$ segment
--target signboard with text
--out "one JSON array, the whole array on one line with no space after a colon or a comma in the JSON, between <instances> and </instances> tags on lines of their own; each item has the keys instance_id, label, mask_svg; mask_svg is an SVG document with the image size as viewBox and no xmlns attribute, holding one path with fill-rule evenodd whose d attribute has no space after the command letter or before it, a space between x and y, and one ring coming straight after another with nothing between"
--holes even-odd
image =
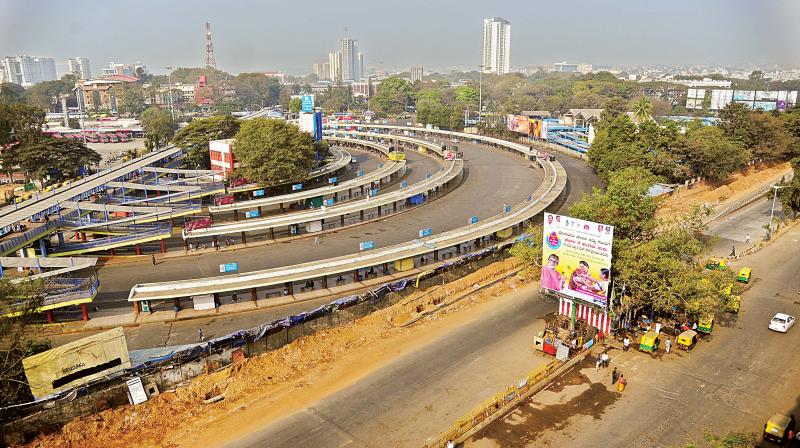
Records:
<instances>
[{"instance_id":1,"label":"signboard with text","mask_svg":"<svg viewBox=\"0 0 800 448\"><path fill-rule=\"evenodd\" d=\"M541 278L541 287L556 292L603 307L607 306L610 281L613 236L614 230L613 226L577 219L567 216L545 213L543 236L543 264Z\"/></svg>"},{"instance_id":2,"label":"signboard with text","mask_svg":"<svg viewBox=\"0 0 800 448\"><path fill-rule=\"evenodd\" d=\"M302 112L313 112L314 104L314 100L313 95L303 95L301 98L301 108Z\"/></svg>"}]
</instances>

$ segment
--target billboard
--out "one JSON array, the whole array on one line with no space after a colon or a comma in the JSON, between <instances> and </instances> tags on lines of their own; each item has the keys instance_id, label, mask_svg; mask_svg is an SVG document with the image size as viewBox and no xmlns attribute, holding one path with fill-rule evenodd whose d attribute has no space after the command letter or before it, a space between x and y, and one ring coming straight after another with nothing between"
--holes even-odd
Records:
<instances>
[{"instance_id":1,"label":"billboard","mask_svg":"<svg viewBox=\"0 0 800 448\"><path fill-rule=\"evenodd\" d=\"M313 112L314 106L314 99L313 95L302 95L301 98L301 111L304 112L309 113Z\"/></svg>"},{"instance_id":2,"label":"billboard","mask_svg":"<svg viewBox=\"0 0 800 448\"><path fill-rule=\"evenodd\" d=\"M530 124L529 119L527 116L508 114L507 117L507 129L511 131L526 134L528 134L530 129Z\"/></svg>"},{"instance_id":3,"label":"billboard","mask_svg":"<svg viewBox=\"0 0 800 448\"><path fill-rule=\"evenodd\" d=\"M83 384L93 380L131 367L125 336L121 326L110 330L84 338L69 343L23 359L22 363L29 386L34 397L38 398Z\"/></svg>"},{"instance_id":4,"label":"billboard","mask_svg":"<svg viewBox=\"0 0 800 448\"><path fill-rule=\"evenodd\" d=\"M545 213L543 237L543 262L541 276L541 287L556 292L603 307L607 307L611 272L612 244L614 231L613 226L577 219L567 216Z\"/></svg>"}]
</instances>

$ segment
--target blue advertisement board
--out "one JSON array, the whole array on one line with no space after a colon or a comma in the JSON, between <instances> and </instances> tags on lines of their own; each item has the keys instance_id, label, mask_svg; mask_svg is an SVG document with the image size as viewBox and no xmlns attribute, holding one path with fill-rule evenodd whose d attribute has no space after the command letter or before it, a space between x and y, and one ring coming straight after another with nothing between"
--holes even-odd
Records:
<instances>
[{"instance_id":1,"label":"blue advertisement board","mask_svg":"<svg viewBox=\"0 0 800 448\"><path fill-rule=\"evenodd\" d=\"M257 210L250 210L252 211L247 211L245 214L246 218L255 218L260 216L259 211Z\"/></svg>"},{"instance_id":2,"label":"blue advertisement board","mask_svg":"<svg viewBox=\"0 0 800 448\"><path fill-rule=\"evenodd\" d=\"M408 185L408 181L404 181L406 180L402 181L400 187L402 188L406 188Z\"/></svg>"},{"instance_id":3,"label":"blue advertisement board","mask_svg":"<svg viewBox=\"0 0 800 448\"><path fill-rule=\"evenodd\" d=\"M430 236L432 233L432 229L430 228L426 228L419 230L419 236L420 238Z\"/></svg>"},{"instance_id":4,"label":"blue advertisement board","mask_svg":"<svg viewBox=\"0 0 800 448\"><path fill-rule=\"evenodd\" d=\"M302 190L302 184L293 184L292 186L292 190L294 191L298 191Z\"/></svg>"},{"instance_id":5,"label":"blue advertisement board","mask_svg":"<svg viewBox=\"0 0 800 448\"><path fill-rule=\"evenodd\" d=\"M337 177L332 177L328 179L328 183L331 184L335 184L337 181Z\"/></svg>"},{"instance_id":6,"label":"blue advertisement board","mask_svg":"<svg viewBox=\"0 0 800 448\"><path fill-rule=\"evenodd\" d=\"M265 190L263 189L259 189L261 190L257 190L253 191L253 196L256 197L261 197L265 196Z\"/></svg>"},{"instance_id":7,"label":"blue advertisement board","mask_svg":"<svg viewBox=\"0 0 800 448\"><path fill-rule=\"evenodd\" d=\"M469 220L469 224L474 224L478 223L479 220L477 216L471 216Z\"/></svg>"},{"instance_id":8,"label":"blue advertisement board","mask_svg":"<svg viewBox=\"0 0 800 448\"><path fill-rule=\"evenodd\" d=\"M374 242L372 241L364 241L359 244L359 250L363 251L366 250L370 250L374 248Z\"/></svg>"},{"instance_id":9,"label":"blue advertisement board","mask_svg":"<svg viewBox=\"0 0 800 448\"><path fill-rule=\"evenodd\" d=\"M232 263L228 263L220 264L219 267L220 273L223 273L238 272L238 262L230 262Z\"/></svg>"},{"instance_id":10,"label":"blue advertisement board","mask_svg":"<svg viewBox=\"0 0 800 448\"><path fill-rule=\"evenodd\" d=\"M313 112L314 104L314 100L312 95L303 95L301 98L301 111L310 113Z\"/></svg>"},{"instance_id":11,"label":"blue advertisement board","mask_svg":"<svg viewBox=\"0 0 800 448\"><path fill-rule=\"evenodd\" d=\"M326 199L324 203L327 206L333 206L334 204L334 199L332 198L328 198L330 199Z\"/></svg>"}]
</instances>

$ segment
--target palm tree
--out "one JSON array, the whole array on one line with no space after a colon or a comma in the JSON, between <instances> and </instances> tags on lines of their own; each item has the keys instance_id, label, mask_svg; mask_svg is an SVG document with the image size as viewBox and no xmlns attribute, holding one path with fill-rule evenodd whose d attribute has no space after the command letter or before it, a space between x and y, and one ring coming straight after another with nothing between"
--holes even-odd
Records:
<instances>
[{"instance_id":1,"label":"palm tree","mask_svg":"<svg viewBox=\"0 0 800 448\"><path fill-rule=\"evenodd\" d=\"M646 97L642 96L633 103L631 112L632 111L637 122L642 123L648 121L652 119L650 113L652 109L652 105Z\"/></svg>"}]
</instances>

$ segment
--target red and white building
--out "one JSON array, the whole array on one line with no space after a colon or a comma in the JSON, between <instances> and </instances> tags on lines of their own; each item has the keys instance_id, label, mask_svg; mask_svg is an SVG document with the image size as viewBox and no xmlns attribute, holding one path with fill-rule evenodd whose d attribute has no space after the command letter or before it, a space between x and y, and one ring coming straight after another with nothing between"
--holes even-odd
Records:
<instances>
[{"instance_id":1,"label":"red and white building","mask_svg":"<svg viewBox=\"0 0 800 448\"><path fill-rule=\"evenodd\" d=\"M209 142L209 152L211 168L226 175L238 168L239 164L234 159L232 148L234 139L223 139L221 140L213 140Z\"/></svg>"}]
</instances>

